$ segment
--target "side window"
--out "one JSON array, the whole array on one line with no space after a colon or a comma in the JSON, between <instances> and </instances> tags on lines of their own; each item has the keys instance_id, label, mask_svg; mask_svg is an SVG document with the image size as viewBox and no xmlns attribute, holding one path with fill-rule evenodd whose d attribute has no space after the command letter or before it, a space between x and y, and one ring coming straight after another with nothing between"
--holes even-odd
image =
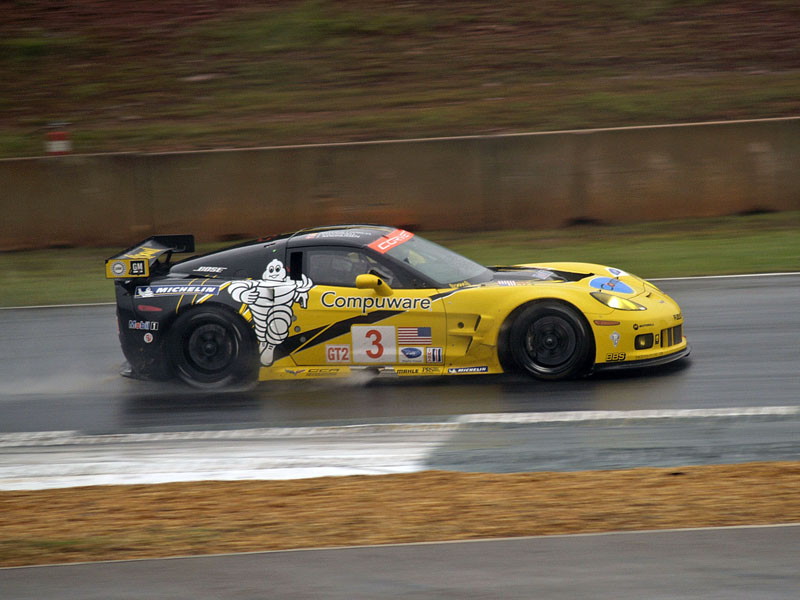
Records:
<instances>
[{"instance_id":1,"label":"side window","mask_svg":"<svg viewBox=\"0 0 800 600\"><path fill-rule=\"evenodd\" d=\"M302 264L303 252L291 252L289 256L289 270L288 268L289 275L292 280L301 280L302 268Z\"/></svg>"},{"instance_id":2,"label":"side window","mask_svg":"<svg viewBox=\"0 0 800 600\"><path fill-rule=\"evenodd\" d=\"M402 287L399 280L391 270L356 248L314 248L304 249L304 272L315 284L350 287L355 287L355 281L357 276L362 274L373 273L384 279L390 287Z\"/></svg>"}]
</instances>

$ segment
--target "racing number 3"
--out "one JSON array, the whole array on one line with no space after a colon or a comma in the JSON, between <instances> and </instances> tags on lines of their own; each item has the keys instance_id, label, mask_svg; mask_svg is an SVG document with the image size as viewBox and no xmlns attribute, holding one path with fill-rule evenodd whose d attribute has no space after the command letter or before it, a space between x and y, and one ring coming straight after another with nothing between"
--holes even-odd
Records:
<instances>
[{"instance_id":1,"label":"racing number 3","mask_svg":"<svg viewBox=\"0 0 800 600\"><path fill-rule=\"evenodd\" d=\"M395 363L397 353L395 335L395 326L352 326L351 331L354 363Z\"/></svg>"},{"instance_id":2,"label":"racing number 3","mask_svg":"<svg viewBox=\"0 0 800 600\"><path fill-rule=\"evenodd\" d=\"M372 346L366 349L366 355L373 360L377 360L384 354L384 348L380 343L383 337L379 331L375 329L371 329L366 334L366 338L371 339L372 341Z\"/></svg>"}]
</instances>

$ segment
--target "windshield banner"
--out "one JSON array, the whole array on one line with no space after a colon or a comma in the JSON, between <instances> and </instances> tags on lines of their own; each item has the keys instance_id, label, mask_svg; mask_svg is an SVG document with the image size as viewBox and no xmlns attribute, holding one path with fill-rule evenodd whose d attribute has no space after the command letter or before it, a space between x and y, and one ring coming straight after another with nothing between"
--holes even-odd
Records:
<instances>
[{"instance_id":1,"label":"windshield banner","mask_svg":"<svg viewBox=\"0 0 800 600\"><path fill-rule=\"evenodd\" d=\"M396 229L387 235L376 240L367 246L382 254L401 244L406 242L415 236L413 233L400 229Z\"/></svg>"}]
</instances>

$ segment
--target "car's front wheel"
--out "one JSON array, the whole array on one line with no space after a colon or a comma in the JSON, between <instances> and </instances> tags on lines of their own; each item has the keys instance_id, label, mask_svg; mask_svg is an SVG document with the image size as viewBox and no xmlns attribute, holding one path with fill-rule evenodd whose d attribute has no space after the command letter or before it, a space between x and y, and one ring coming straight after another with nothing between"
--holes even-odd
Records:
<instances>
[{"instance_id":1,"label":"car's front wheel","mask_svg":"<svg viewBox=\"0 0 800 600\"><path fill-rule=\"evenodd\" d=\"M594 346L591 331L582 316L570 306L554 301L546 301L533 304L525 308L512 323L509 339L511 353L517 365L532 376L546 380L572 379L585 375L591 365Z\"/></svg>"},{"instance_id":2,"label":"car's front wheel","mask_svg":"<svg viewBox=\"0 0 800 600\"><path fill-rule=\"evenodd\" d=\"M172 327L167 342L167 347L175 375L189 385L202 388L219 388L246 385L255 381L258 373L258 361L255 338L252 329L239 316L217 307L210 306L189 310L178 317Z\"/></svg>"}]
</instances>

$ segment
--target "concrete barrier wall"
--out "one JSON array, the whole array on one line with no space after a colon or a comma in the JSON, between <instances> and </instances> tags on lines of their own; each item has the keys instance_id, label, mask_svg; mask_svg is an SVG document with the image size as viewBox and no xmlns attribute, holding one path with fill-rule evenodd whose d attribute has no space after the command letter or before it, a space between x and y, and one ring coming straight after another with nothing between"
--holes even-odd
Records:
<instances>
[{"instance_id":1,"label":"concrete barrier wall","mask_svg":"<svg viewBox=\"0 0 800 600\"><path fill-rule=\"evenodd\" d=\"M0 162L0 249L71 245L125 246L154 233L191 232L202 241L268 234L307 226L347 222L379 222L422 229L462 229L556 228L572 222L625 223L730 214L754 210L800 210L800 118L772 120L530 134L182 153L81 155L5 160Z\"/></svg>"}]
</instances>

